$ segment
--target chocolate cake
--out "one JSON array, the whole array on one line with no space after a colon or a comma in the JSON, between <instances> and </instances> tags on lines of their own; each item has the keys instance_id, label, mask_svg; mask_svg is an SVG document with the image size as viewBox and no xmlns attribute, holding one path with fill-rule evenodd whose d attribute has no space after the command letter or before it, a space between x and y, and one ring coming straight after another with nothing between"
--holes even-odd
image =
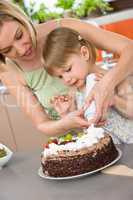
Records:
<instances>
[{"instance_id":1,"label":"chocolate cake","mask_svg":"<svg viewBox=\"0 0 133 200\"><path fill-rule=\"evenodd\" d=\"M57 177L62 177L78 175L98 169L110 163L115 159L117 158L118 154L118 152L112 140L111 136L105 133L104 133L103 129L99 128L93 128L95 127L91 128L90 128L86 134L78 134L77 136L69 134L63 137L57 138L52 139L48 144L46 144L43 152L41 161L43 173L48 176Z\"/></svg>"}]
</instances>

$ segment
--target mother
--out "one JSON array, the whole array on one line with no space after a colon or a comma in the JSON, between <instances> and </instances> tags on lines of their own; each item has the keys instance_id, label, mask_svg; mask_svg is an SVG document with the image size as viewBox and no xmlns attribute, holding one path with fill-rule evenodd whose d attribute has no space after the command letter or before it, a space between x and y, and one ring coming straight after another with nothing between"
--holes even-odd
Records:
<instances>
[{"instance_id":1,"label":"mother","mask_svg":"<svg viewBox=\"0 0 133 200\"><path fill-rule=\"evenodd\" d=\"M103 116L105 114L109 104L111 95L118 84L131 73L133 73L133 44L131 40L116 34L97 28L90 24L74 19L62 19L59 21L53 20L46 23L39 24L34 26L24 13L19 8L5 0L0 0L0 49L1 71L1 78L3 82L8 88L11 94L15 96L19 104L26 114L30 117L37 129L45 134L54 135L59 134L72 128L80 128L88 126L90 124L81 117L82 111L76 111L74 115L66 119L62 119L54 121L49 118L46 111L51 112L49 108L49 102L52 96L62 93L67 93L69 89L62 84L59 80L49 76L44 69L45 65L44 61L42 59L42 46L47 34L52 30L58 26L64 26L75 29L84 37L92 42L97 48L110 51L119 55L120 57L119 61L116 67L109 71L93 90L91 95L87 101L87 105L94 98L96 102L97 112L95 121L99 121ZM45 89L45 93L40 92Z\"/></svg>"}]
</instances>

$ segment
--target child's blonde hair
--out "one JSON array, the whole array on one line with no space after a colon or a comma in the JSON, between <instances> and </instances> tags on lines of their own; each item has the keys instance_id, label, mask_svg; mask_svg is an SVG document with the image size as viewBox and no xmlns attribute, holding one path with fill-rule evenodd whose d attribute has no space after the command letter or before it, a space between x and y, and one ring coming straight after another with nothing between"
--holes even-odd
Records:
<instances>
[{"instance_id":1,"label":"child's blonde hair","mask_svg":"<svg viewBox=\"0 0 133 200\"><path fill-rule=\"evenodd\" d=\"M16 20L17 21L25 27L29 33L30 34L33 45L36 47L36 32L34 27L32 23L26 15L19 7L12 3L6 0L0 0L0 26L2 26L3 22L6 21ZM0 62L5 62L5 58L1 53L0 56Z\"/></svg>"},{"instance_id":2,"label":"child's blonde hair","mask_svg":"<svg viewBox=\"0 0 133 200\"><path fill-rule=\"evenodd\" d=\"M89 57L89 61L90 63L94 63L96 59L96 54L95 47L88 41L82 38L78 32L72 29L63 27L61 27L55 29L48 34L46 40L44 44L43 52L43 56L46 66L47 69L49 73L53 73L52 72L53 67L65 67L65 63L66 63L68 58L73 54L79 54L80 50L80 49L82 46L86 46L88 48L90 56Z\"/></svg>"}]
</instances>

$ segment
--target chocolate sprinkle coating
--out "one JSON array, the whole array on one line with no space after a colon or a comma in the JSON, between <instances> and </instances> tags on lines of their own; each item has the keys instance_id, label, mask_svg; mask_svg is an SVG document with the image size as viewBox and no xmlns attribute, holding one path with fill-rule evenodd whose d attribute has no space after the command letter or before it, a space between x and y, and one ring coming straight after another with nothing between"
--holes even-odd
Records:
<instances>
[{"instance_id":1,"label":"chocolate sprinkle coating","mask_svg":"<svg viewBox=\"0 0 133 200\"><path fill-rule=\"evenodd\" d=\"M118 154L118 152L110 136L106 134L104 137L99 140L99 143L93 145L93 146L86 148L87 149L83 152L79 151L77 153L73 155L72 152L69 156L68 152L66 155L56 157L46 158L45 157L44 162L40 163L42 164L43 173L46 175L54 177L64 177L77 175L82 174L88 172L90 172L105 166L110 163L115 159L117 158Z\"/></svg>"}]
</instances>

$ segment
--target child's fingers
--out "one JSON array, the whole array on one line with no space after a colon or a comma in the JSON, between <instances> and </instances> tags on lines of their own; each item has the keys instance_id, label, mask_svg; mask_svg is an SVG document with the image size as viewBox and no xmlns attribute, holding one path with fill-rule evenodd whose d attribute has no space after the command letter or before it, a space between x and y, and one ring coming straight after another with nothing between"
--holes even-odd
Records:
<instances>
[{"instance_id":1,"label":"child's fingers","mask_svg":"<svg viewBox=\"0 0 133 200\"><path fill-rule=\"evenodd\" d=\"M61 95L61 97L60 95L58 99L63 102L64 101L68 101L69 97L70 99L69 95Z\"/></svg>"},{"instance_id":2,"label":"child's fingers","mask_svg":"<svg viewBox=\"0 0 133 200\"><path fill-rule=\"evenodd\" d=\"M87 128L92 124L94 124L94 119L89 120L89 121L83 118L80 118L80 123L82 126L82 128Z\"/></svg>"},{"instance_id":3,"label":"child's fingers","mask_svg":"<svg viewBox=\"0 0 133 200\"><path fill-rule=\"evenodd\" d=\"M53 104L54 104L55 101L62 102L60 101L64 101L64 97L65 99L64 95L57 95L59 96L55 96L50 99L50 103Z\"/></svg>"},{"instance_id":4,"label":"child's fingers","mask_svg":"<svg viewBox=\"0 0 133 200\"><path fill-rule=\"evenodd\" d=\"M69 95L65 95L64 98L65 101L68 101L72 99L73 98Z\"/></svg>"},{"instance_id":5,"label":"child's fingers","mask_svg":"<svg viewBox=\"0 0 133 200\"><path fill-rule=\"evenodd\" d=\"M87 123L89 122L83 119L81 119L80 123L82 128L87 128L92 124L89 123Z\"/></svg>"},{"instance_id":6,"label":"child's fingers","mask_svg":"<svg viewBox=\"0 0 133 200\"><path fill-rule=\"evenodd\" d=\"M57 96L52 97L50 100L51 105L52 104L60 97Z\"/></svg>"},{"instance_id":7,"label":"child's fingers","mask_svg":"<svg viewBox=\"0 0 133 200\"><path fill-rule=\"evenodd\" d=\"M62 101L64 101L65 97L65 95L61 95L59 99Z\"/></svg>"},{"instance_id":8,"label":"child's fingers","mask_svg":"<svg viewBox=\"0 0 133 200\"><path fill-rule=\"evenodd\" d=\"M105 125L107 121L105 120L101 121L100 121L94 126L99 127Z\"/></svg>"}]
</instances>

